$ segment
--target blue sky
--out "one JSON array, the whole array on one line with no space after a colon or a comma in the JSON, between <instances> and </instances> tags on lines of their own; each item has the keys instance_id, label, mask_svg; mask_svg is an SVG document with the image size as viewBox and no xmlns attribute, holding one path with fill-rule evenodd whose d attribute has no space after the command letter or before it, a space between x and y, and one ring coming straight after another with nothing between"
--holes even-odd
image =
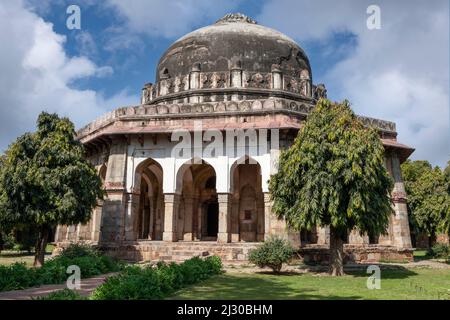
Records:
<instances>
[{"instance_id":1,"label":"blue sky","mask_svg":"<svg viewBox=\"0 0 450 320\"><path fill-rule=\"evenodd\" d=\"M32 9L47 21L52 23L55 33L66 35L67 39L64 47L68 55L73 56L86 55L98 65L108 65L114 70L113 76L106 77L101 81L91 78L79 79L71 85L79 89L93 89L101 91L106 95L111 95L125 88L131 92L139 92L143 84L147 82L154 82L156 66L160 57L171 44L178 38L184 35L184 32L177 32L170 36L147 35L144 31L138 33L139 40L132 47L112 49L110 47L111 35L116 36L112 30L126 21L114 7L82 1L70 1L57 1L49 7L39 8L39 2L30 2ZM356 36L350 32L335 32L327 42L310 40L304 42L300 39L296 39L308 54L314 72L313 76L317 83L321 82L325 73L334 65L350 54L357 41ZM186 26L185 31L193 30L214 22L233 8L230 12L241 12L251 17L258 18L264 6L264 1L250 0L252 1L237 1L232 5L217 12L210 18L201 19L196 23ZM67 15L65 9L72 4L79 4L82 15L82 30L68 30L66 26ZM83 36L89 34L92 39L93 44L83 44ZM172 19L170 12L162 12L168 19ZM330 46L337 54L330 55Z\"/></svg>"},{"instance_id":2,"label":"blue sky","mask_svg":"<svg viewBox=\"0 0 450 320\"><path fill-rule=\"evenodd\" d=\"M79 128L106 112L121 106L138 104L141 89L144 83L154 81L155 69L160 56L176 39L197 28L210 24L230 12L241 12L255 19L261 24L279 30L297 41L306 52L311 62L314 82L326 84L330 98L336 100L349 99L358 114L394 121L397 125L399 141L417 148L412 159L426 159L437 165L444 165L450 158L449 117L449 5L447 0L424 1L418 0L377 1L359 0L267 0L263 1L247 0L214 1L206 0L78 0L18 0L0 2L0 42L8 44L0 47L0 106L2 112L0 146L3 150L20 134L34 128L34 122L39 112L45 110L69 116ZM71 3L81 7L81 30L68 30L66 26L66 9ZM368 5L376 3L381 8L381 30L368 30L366 25Z\"/></svg>"}]
</instances>

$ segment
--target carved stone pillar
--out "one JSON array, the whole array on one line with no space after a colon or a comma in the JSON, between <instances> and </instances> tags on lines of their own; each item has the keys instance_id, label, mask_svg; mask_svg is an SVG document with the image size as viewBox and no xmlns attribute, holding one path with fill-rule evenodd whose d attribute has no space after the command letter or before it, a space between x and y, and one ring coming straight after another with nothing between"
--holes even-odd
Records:
<instances>
[{"instance_id":1,"label":"carved stone pillar","mask_svg":"<svg viewBox=\"0 0 450 320\"><path fill-rule=\"evenodd\" d=\"M219 216L217 241L221 243L226 243L230 242L230 236L231 208L230 204L231 196L229 193L222 193L218 194Z\"/></svg>"},{"instance_id":2,"label":"carved stone pillar","mask_svg":"<svg viewBox=\"0 0 450 320\"><path fill-rule=\"evenodd\" d=\"M394 208L395 214L393 220L392 219L393 244L398 247L403 248L412 248L410 233L406 200L406 194L404 184L401 175L400 167L400 163L398 158L396 154L392 154L391 158L392 174L394 181L394 188L392 192L392 199L394 204Z\"/></svg>"},{"instance_id":3,"label":"carved stone pillar","mask_svg":"<svg viewBox=\"0 0 450 320\"><path fill-rule=\"evenodd\" d=\"M179 195L175 194L164 194L164 224L163 241L172 242L177 241L177 225L178 215Z\"/></svg>"}]
</instances>

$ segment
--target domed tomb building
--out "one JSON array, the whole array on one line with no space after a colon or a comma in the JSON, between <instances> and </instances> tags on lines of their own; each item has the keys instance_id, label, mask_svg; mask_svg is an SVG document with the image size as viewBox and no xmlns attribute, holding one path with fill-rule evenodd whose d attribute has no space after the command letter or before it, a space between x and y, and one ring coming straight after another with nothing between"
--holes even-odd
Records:
<instances>
[{"instance_id":1,"label":"domed tomb building","mask_svg":"<svg viewBox=\"0 0 450 320\"><path fill-rule=\"evenodd\" d=\"M287 237L308 258L318 259L329 243L328 227L296 232L289 230L283 220L278 220L272 212L268 184L271 175L275 173L280 150L289 147L319 98L327 96L324 84L313 84L310 63L304 51L291 39L278 31L259 25L253 20L241 14L229 14L211 25L187 34L170 46L160 59L156 72L156 82L145 84L140 105L120 108L106 114L78 131L78 138L86 147L88 159L96 166L103 181L106 195L93 212L91 221L87 225L59 226L56 233L57 246L62 247L71 242L84 241L97 244L114 255L131 260L182 260L195 255L218 254L225 260L246 260L248 251L270 236ZM349 235L345 250L354 260L410 259L412 255L405 191L400 172L400 165L414 150L397 142L395 123L361 116L363 123L378 129L386 151L385 164L396 183L392 195L395 212L392 216L388 234L374 238L360 236L356 229Z\"/></svg>"}]
</instances>

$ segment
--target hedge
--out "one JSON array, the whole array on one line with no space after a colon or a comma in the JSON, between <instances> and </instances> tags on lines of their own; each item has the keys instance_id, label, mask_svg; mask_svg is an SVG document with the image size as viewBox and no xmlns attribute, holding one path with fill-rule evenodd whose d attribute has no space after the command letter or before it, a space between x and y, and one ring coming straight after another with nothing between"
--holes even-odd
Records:
<instances>
[{"instance_id":1,"label":"hedge","mask_svg":"<svg viewBox=\"0 0 450 320\"><path fill-rule=\"evenodd\" d=\"M204 259L197 257L192 258L180 264L172 263L168 264L164 263L159 263L156 265L143 267L135 266L127 266L119 275L108 278L105 283L98 287L94 292L91 298L94 300L149 300L162 299L171 295L183 287L193 284L222 272L222 263L219 257L213 256Z\"/></svg>"},{"instance_id":2,"label":"hedge","mask_svg":"<svg viewBox=\"0 0 450 320\"><path fill-rule=\"evenodd\" d=\"M81 277L86 278L101 274L118 271L121 269L121 265L110 257L102 255L91 248L78 245L70 246L59 255L45 262L43 266L39 268L27 268L24 263L16 263L9 266L0 266L0 291L6 291L23 289L35 286L47 284L57 284L65 282L69 275L66 273L68 266L75 265L80 267Z\"/></svg>"}]
</instances>

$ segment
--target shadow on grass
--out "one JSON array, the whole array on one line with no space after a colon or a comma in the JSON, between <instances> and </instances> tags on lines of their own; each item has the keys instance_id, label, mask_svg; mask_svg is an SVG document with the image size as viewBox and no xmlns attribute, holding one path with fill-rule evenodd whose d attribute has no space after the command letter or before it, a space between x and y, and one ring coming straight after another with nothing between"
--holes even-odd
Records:
<instances>
[{"instance_id":1,"label":"shadow on grass","mask_svg":"<svg viewBox=\"0 0 450 320\"><path fill-rule=\"evenodd\" d=\"M231 275L226 274L214 277L194 286L181 290L174 296L168 299L173 300L207 299L228 300L232 299L241 300L262 300L266 299L275 300L312 300L316 299L341 300L346 300L363 299L363 297L357 295L339 296L328 294L319 293L318 290L310 287L295 287L291 281L287 281L287 277L292 279L293 274L298 277L301 284L302 274L294 273L289 272L275 276L271 273L260 272L254 275ZM270 274L273 277L266 277ZM255 275L264 275L263 277Z\"/></svg>"},{"instance_id":2,"label":"shadow on grass","mask_svg":"<svg viewBox=\"0 0 450 320\"><path fill-rule=\"evenodd\" d=\"M418 274L412 270L399 265L386 264L380 263L376 263L372 264L361 264L344 265L344 274L356 277L367 277L374 272L367 273L368 267L371 265L375 265L380 267L382 274L383 278L388 279L405 279ZM310 273L327 273L329 269L328 266L316 265L303 265L299 268L309 272Z\"/></svg>"},{"instance_id":3,"label":"shadow on grass","mask_svg":"<svg viewBox=\"0 0 450 320\"><path fill-rule=\"evenodd\" d=\"M433 257L429 254L428 250L422 249L424 250L418 250L414 251L414 257L413 255L414 262L418 262L427 260L431 260Z\"/></svg>"}]
</instances>

